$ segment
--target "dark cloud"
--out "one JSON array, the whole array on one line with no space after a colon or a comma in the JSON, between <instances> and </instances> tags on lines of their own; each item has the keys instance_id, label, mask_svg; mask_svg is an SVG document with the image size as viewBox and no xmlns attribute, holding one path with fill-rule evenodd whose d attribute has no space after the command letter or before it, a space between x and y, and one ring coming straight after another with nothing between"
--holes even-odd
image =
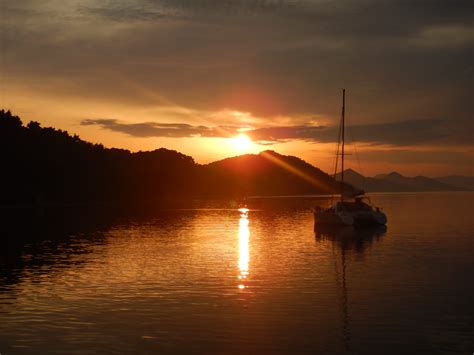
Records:
<instances>
[{"instance_id":1,"label":"dark cloud","mask_svg":"<svg viewBox=\"0 0 474 355\"><path fill-rule=\"evenodd\" d=\"M206 0L183 1L177 0L166 0L148 1L143 1L108 3L104 6L80 6L79 9L82 13L96 15L117 21L144 20L175 19L191 21L199 21L205 19L209 20L216 16L241 16L275 14L285 11L290 11L303 3L302 1L272 0L263 1L259 0L245 0L247 1L225 0L216 1Z\"/></svg>"},{"instance_id":2,"label":"dark cloud","mask_svg":"<svg viewBox=\"0 0 474 355\"><path fill-rule=\"evenodd\" d=\"M348 126L346 136L348 141L352 140L358 142L377 144L385 144L403 146L412 145L435 144L472 144L473 138L473 124L468 121L458 121L454 123L444 120L412 120L398 122ZM247 132L254 140L273 141L279 141L297 139L301 139L327 143L337 141L338 135L338 131L337 127L311 126L304 125L302 126L276 127L260 128Z\"/></svg>"},{"instance_id":3,"label":"dark cloud","mask_svg":"<svg viewBox=\"0 0 474 355\"><path fill-rule=\"evenodd\" d=\"M473 140L473 123L459 121L454 125L450 125L446 120L413 120L391 123L347 126L347 140L371 144L383 144L399 146L427 145L431 144L462 145L471 145ZM238 126L217 126L213 127L201 126L196 126L180 123L158 123L154 122L138 123L125 123L112 119L89 119L81 121L81 125L97 125L103 128L137 137L167 137L178 138L198 136L205 137L231 137L241 132ZM305 125L292 126L267 127L245 130L245 134L257 142L267 145L292 140L302 140L326 143L336 142L338 138L338 128L334 127Z\"/></svg>"},{"instance_id":4,"label":"dark cloud","mask_svg":"<svg viewBox=\"0 0 474 355\"><path fill-rule=\"evenodd\" d=\"M94 125L113 131L127 134L136 137L160 137L179 138L199 136L206 137L229 137L235 135L237 132L237 127L225 126L214 127L198 126L194 126L189 124L179 123L158 123L154 122L134 123L124 123L114 119L87 119L82 121L81 120L81 125L87 126Z\"/></svg>"},{"instance_id":5,"label":"dark cloud","mask_svg":"<svg viewBox=\"0 0 474 355\"><path fill-rule=\"evenodd\" d=\"M450 145L470 145L473 141L473 123L469 120L453 120L431 119L429 120L410 120L398 122L364 125L349 127L349 136L357 141L366 142L372 142L381 144L404 145L427 145L432 144L441 145L445 144Z\"/></svg>"},{"instance_id":6,"label":"dark cloud","mask_svg":"<svg viewBox=\"0 0 474 355\"><path fill-rule=\"evenodd\" d=\"M341 87L348 87L352 101L351 113L359 123L380 119L387 121L415 115L422 118L450 116L468 117L470 108L468 98L472 82L472 27L470 1L390 1L386 0L336 1L210 1L145 1L115 1L77 2L75 8L65 2L60 6L48 0L40 3L33 1L15 2L7 0L4 5L5 21L1 23L2 56L1 75L6 85L20 86L43 94L100 99L109 102L121 102L140 107L162 104L153 96L143 95L143 91L157 93L167 100L189 108L213 111L226 108L249 112L257 116L270 117L277 115L321 115L332 117L337 115L337 93Z\"/></svg>"},{"instance_id":7,"label":"dark cloud","mask_svg":"<svg viewBox=\"0 0 474 355\"><path fill-rule=\"evenodd\" d=\"M465 166L472 171L473 155L473 151L453 151L440 153L439 150L416 151L412 150L397 149L395 150L386 151L374 150L365 151L360 155L363 155L364 162L368 162L401 164L440 164L460 166Z\"/></svg>"},{"instance_id":8,"label":"dark cloud","mask_svg":"<svg viewBox=\"0 0 474 355\"><path fill-rule=\"evenodd\" d=\"M300 0L147 0L139 1L95 2L101 6L80 6L81 11L103 16L118 21L146 19L150 20L161 19L165 16L197 21L203 19L224 22L228 21L230 17L241 17L247 20L250 15L259 16L258 20L262 20L262 16L271 16L273 20L280 20L303 26L311 25L310 29L318 29L319 33L346 34L364 34L368 36L375 36L413 32L425 26L448 24L452 23L470 25L473 8L472 2L464 0L456 0L449 3L445 1L373 0L356 0L340 2L336 1Z\"/></svg>"},{"instance_id":9,"label":"dark cloud","mask_svg":"<svg viewBox=\"0 0 474 355\"><path fill-rule=\"evenodd\" d=\"M67 129L77 122L77 117L126 117L137 112L142 123L100 119L85 120L82 124L95 126L136 137L227 137L237 134L239 127L254 126L247 134L262 144L295 140L335 142L340 106L340 88L347 88L348 137L369 144L389 144L395 146L436 145L445 150L455 150L455 145L473 146L472 132L473 0L350 0L346 1L316 0L249 1L227 0L108 0L63 2L50 0L3 0L0 11L0 80L4 89L0 97L2 101L25 104L25 98L37 99L27 110L40 110L43 117L57 108L40 104L57 100ZM225 111L248 113L255 121L244 122L230 115L224 118L212 114ZM185 108L182 114L164 112L167 107ZM176 125L153 122L155 116L166 122L182 122ZM450 155L439 153L439 161L446 161ZM456 155L458 160L468 161L466 155ZM436 117L452 117L456 119L432 119ZM95 114L92 107L103 108ZM428 159L437 160L435 153ZM416 116L420 120L405 120ZM322 124L305 124L310 121Z\"/></svg>"},{"instance_id":10,"label":"dark cloud","mask_svg":"<svg viewBox=\"0 0 474 355\"><path fill-rule=\"evenodd\" d=\"M181 18L168 13L157 11L148 11L141 7L130 6L114 7L100 7L82 6L78 8L79 12L84 15L89 15L101 17L112 20L117 21L131 21L154 20L177 18ZM180 17L183 19L185 17Z\"/></svg>"}]
</instances>

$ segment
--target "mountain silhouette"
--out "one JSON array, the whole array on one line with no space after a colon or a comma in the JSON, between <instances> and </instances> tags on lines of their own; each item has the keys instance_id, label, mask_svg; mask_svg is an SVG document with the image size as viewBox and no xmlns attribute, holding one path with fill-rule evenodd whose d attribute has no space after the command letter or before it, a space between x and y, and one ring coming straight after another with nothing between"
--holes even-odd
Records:
<instances>
[{"instance_id":1,"label":"mountain silhouette","mask_svg":"<svg viewBox=\"0 0 474 355\"><path fill-rule=\"evenodd\" d=\"M192 157L178 152L161 148L153 151L133 153L123 149L109 149L100 144L94 144L81 140L77 135L71 136L68 132L52 128L44 128L37 122L31 122L24 126L20 118L8 111L0 110L0 163L2 167L0 178L3 193L0 197L0 206L63 206L92 205L125 206L129 208L167 204L180 200L204 197L243 197L254 195L328 194L340 191L340 183L317 168L296 157L281 155L271 150L255 155L250 154L226 159L205 165L196 164ZM355 190L346 183L345 191L352 194Z\"/></svg>"},{"instance_id":2,"label":"mountain silhouette","mask_svg":"<svg viewBox=\"0 0 474 355\"><path fill-rule=\"evenodd\" d=\"M208 194L253 196L260 195L299 195L316 194L339 193L342 186L326 173L297 157L282 155L270 150L255 154L250 154L229 158L211 163L202 167L201 172L203 179L207 181ZM345 190L349 195L357 192L352 186L345 184Z\"/></svg>"},{"instance_id":3,"label":"mountain silhouette","mask_svg":"<svg viewBox=\"0 0 474 355\"><path fill-rule=\"evenodd\" d=\"M366 177L352 169L344 170L344 180L354 186L363 189L367 192L412 192L435 191L458 191L473 190L474 182L474 177L456 176L455 177L429 178L424 176L408 177L404 176L397 172L393 172L386 174L380 174L373 177ZM335 178L340 179L340 173Z\"/></svg>"},{"instance_id":4,"label":"mountain silhouette","mask_svg":"<svg viewBox=\"0 0 474 355\"><path fill-rule=\"evenodd\" d=\"M440 182L457 188L461 190L472 191L474 191L474 176L449 175L451 176L437 177L434 179Z\"/></svg>"}]
</instances>

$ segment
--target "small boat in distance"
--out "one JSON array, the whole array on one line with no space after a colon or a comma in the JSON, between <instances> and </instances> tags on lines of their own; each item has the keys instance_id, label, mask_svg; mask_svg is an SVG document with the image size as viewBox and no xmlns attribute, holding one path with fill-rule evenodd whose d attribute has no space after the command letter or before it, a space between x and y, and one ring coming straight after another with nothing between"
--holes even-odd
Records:
<instances>
[{"instance_id":1,"label":"small boat in distance","mask_svg":"<svg viewBox=\"0 0 474 355\"><path fill-rule=\"evenodd\" d=\"M329 208L324 208L317 206L314 212L315 222L315 226L320 225L359 226L384 225L388 222L386 216L378 207L374 207L367 196L365 196L363 191L354 195L346 197L344 186L344 166L345 144L345 89L343 89L342 96L342 111L340 128L339 133L340 133L337 152L335 174L337 170L338 155L341 155L341 185L340 200L336 202ZM341 153L338 151L341 146ZM333 177L336 178L336 173Z\"/></svg>"}]
</instances>

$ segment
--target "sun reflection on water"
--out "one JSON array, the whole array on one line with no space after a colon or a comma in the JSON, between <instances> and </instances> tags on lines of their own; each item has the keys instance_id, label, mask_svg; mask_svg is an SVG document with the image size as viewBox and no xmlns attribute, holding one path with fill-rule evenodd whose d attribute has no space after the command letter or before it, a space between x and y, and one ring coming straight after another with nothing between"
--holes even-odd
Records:
<instances>
[{"instance_id":1,"label":"sun reflection on water","mask_svg":"<svg viewBox=\"0 0 474 355\"><path fill-rule=\"evenodd\" d=\"M250 237L249 228L249 223L248 214L249 210L246 208L239 208L240 215L239 226L239 260L238 265L240 272L238 278L240 282L238 286L239 289L244 289L248 287L246 284L249 274L249 235Z\"/></svg>"}]
</instances>

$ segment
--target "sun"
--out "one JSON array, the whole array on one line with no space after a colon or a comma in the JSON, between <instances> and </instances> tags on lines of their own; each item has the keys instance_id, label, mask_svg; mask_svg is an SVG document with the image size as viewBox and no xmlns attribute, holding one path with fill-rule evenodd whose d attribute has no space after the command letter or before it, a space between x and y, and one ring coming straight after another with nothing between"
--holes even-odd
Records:
<instances>
[{"instance_id":1,"label":"sun","mask_svg":"<svg viewBox=\"0 0 474 355\"><path fill-rule=\"evenodd\" d=\"M247 135L243 134L239 134L238 136L231 138L231 142L233 147L237 150L244 152L245 151L249 151L252 147L253 143L252 141Z\"/></svg>"}]
</instances>

